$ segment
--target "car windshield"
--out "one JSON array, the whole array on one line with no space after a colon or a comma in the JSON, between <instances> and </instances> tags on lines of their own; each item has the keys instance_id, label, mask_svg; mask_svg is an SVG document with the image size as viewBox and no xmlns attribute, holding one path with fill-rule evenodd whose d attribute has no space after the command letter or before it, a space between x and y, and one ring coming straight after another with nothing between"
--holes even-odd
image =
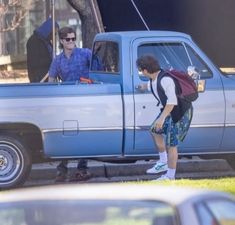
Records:
<instances>
[{"instance_id":1,"label":"car windshield","mask_svg":"<svg viewBox=\"0 0 235 225\"><path fill-rule=\"evenodd\" d=\"M76 201L72 200L68 201L42 201L18 203L12 203L1 205L0 210L0 218L1 224L14 225L89 225L95 225L102 224L107 225L122 224L129 225L127 224L144 225L175 225L175 216L173 207L165 203L156 201L127 201L123 200L115 201L89 200Z\"/></svg>"}]
</instances>

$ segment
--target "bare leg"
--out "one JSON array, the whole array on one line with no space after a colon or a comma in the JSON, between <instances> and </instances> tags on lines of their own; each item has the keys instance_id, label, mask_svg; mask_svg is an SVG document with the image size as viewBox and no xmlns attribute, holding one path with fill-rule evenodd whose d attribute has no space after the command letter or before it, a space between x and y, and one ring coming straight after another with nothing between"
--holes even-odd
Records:
<instances>
[{"instance_id":1,"label":"bare leg","mask_svg":"<svg viewBox=\"0 0 235 225\"><path fill-rule=\"evenodd\" d=\"M177 146L173 146L168 148L168 169L166 174L166 178L167 177L171 179L175 179L176 168L177 164L178 156Z\"/></svg>"},{"instance_id":2,"label":"bare leg","mask_svg":"<svg viewBox=\"0 0 235 225\"><path fill-rule=\"evenodd\" d=\"M164 136L160 134L153 134L154 139L156 147L158 148L160 161L164 163L167 163L168 160L167 157L166 144L165 146Z\"/></svg>"},{"instance_id":3,"label":"bare leg","mask_svg":"<svg viewBox=\"0 0 235 225\"><path fill-rule=\"evenodd\" d=\"M178 153L177 146L172 146L174 147L169 147L168 150L168 168L175 169L176 169L178 157Z\"/></svg>"},{"instance_id":4,"label":"bare leg","mask_svg":"<svg viewBox=\"0 0 235 225\"><path fill-rule=\"evenodd\" d=\"M163 152L167 150L166 149L164 138L163 135L159 134L154 134L154 133L152 134L155 142L155 144L157 147L159 151L159 152Z\"/></svg>"},{"instance_id":5,"label":"bare leg","mask_svg":"<svg viewBox=\"0 0 235 225\"><path fill-rule=\"evenodd\" d=\"M151 174L155 174L166 171L168 167L167 164L167 154L164 139L163 135L159 134L152 133L153 138L156 146L159 151L159 159L154 166L147 170L146 173Z\"/></svg>"}]
</instances>

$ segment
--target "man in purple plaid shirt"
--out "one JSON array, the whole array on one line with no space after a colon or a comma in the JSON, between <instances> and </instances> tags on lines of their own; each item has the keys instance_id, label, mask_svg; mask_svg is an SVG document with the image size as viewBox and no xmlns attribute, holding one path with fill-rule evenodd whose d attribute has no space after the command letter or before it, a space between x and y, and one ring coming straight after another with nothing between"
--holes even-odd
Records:
<instances>
[{"instance_id":1,"label":"man in purple plaid shirt","mask_svg":"<svg viewBox=\"0 0 235 225\"><path fill-rule=\"evenodd\" d=\"M63 81L79 81L80 77L83 77L88 78L89 72L89 67L91 59L91 50L86 48L77 48L75 44L76 38L76 34L73 28L68 27L64 27L59 30L60 46L61 47L63 48L63 52L56 56L51 65L49 71L49 80L50 82L54 81L58 78L62 80Z\"/></svg>"},{"instance_id":2,"label":"man in purple plaid shirt","mask_svg":"<svg viewBox=\"0 0 235 225\"><path fill-rule=\"evenodd\" d=\"M62 82L75 81L79 81L81 77L88 78L89 74L89 67L91 59L91 53L90 49L84 48L77 48L75 44L76 38L76 34L73 28L69 27L64 27L59 30L60 47L64 50L60 54L56 56L51 65L49 71L49 82L54 82L59 78ZM91 175L88 171L87 165L88 161L85 159L80 159L78 163L77 169L78 169L76 174L70 177L70 181L81 181L89 179ZM68 170L67 166L68 162L67 160L63 160L57 167L57 176L55 181L60 182L65 181L67 177Z\"/></svg>"}]
</instances>

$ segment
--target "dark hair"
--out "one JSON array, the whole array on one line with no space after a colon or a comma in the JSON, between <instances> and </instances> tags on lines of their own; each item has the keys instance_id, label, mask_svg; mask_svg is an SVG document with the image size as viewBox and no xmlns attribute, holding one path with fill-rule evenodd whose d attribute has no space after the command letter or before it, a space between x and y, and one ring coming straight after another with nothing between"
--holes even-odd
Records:
<instances>
[{"instance_id":1,"label":"dark hair","mask_svg":"<svg viewBox=\"0 0 235 225\"><path fill-rule=\"evenodd\" d=\"M154 73L160 70L161 69L158 61L153 55L144 55L140 57L139 57L136 62L137 68L142 71L142 70L146 69L148 73Z\"/></svg>"},{"instance_id":2,"label":"dark hair","mask_svg":"<svg viewBox=\"0 0 235 225\"><path fill-rule=\"evenodd\" d=\"M61 27L63 28L59 29L58 34L60 39L63 39L67 37L67 34L72 33L74 33L75 34L75 38L76 37L76 33L74 29L71 27Z\"/></svg>"}]
</instances>

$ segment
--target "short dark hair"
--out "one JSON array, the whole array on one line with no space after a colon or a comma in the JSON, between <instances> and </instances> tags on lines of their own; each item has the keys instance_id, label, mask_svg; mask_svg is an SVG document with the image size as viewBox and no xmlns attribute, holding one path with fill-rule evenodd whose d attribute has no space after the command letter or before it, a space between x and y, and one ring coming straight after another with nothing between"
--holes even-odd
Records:
<instances>
[{"instance_id":1,"label":"short dark hair","mask_svg":"<svg viewBox=\"0 0 235 225\"><path fill-rule=\"evenodd\" d=\"M72 33L74 33L76 39L76 33L74 29L71 27L67 27L67 26L65 27L61 27L63 28L59 29L58 33L59 37L59 39L63 39L67 37L67 34ZM63 49L63 46L60 42L59 44L59 48L62 49Z\"/></svg>"},{"instance_id":2,"label":"short dark hair","mask_svg":"<svg viewBox=\"0 0 235 225\"><path fill-rule=\"evenodd\" d=\"M72 33L74 33L75 34L75 38L76 37L76 33L74 29L71 27L61 27L63 28L59 29L58 34L60 39L63 39L67 37L67 34Z\"/></svg>"},{"instance_id":3,"label":"short dark hair","mask_svg":"<svg viewBox=\"0 0 235 225\"><path fill-rule=\"evenodd\" d=\"M155 56L151 55L146 55L148 54L144 55L138 58L136 62L137 68L141 71L145 69L150 73L154 73L160 70L161 69L158 61Z\"/></svg>"}]
</instances>

